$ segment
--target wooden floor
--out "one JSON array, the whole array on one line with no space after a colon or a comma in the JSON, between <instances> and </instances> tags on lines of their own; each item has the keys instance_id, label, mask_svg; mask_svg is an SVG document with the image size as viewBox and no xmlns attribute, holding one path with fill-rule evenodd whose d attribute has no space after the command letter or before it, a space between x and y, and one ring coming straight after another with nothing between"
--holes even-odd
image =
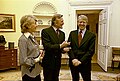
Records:
<instances>
[{"instance_id":1,"label":"wooden floor","mask_svg":"<svg viewBox=\"0 0 120 81\"><path fill-rule=\"evenodd\" d=\"M104 70L96 63L92 63L92 71L104 72ZM108 67L108 69L107 73L120 73L120 68L114 68L114 70L111 69L113 68ZM67 65L63 65L62 64L61 69L69 69L69 66Z\"/></svg>"}]
</instances>

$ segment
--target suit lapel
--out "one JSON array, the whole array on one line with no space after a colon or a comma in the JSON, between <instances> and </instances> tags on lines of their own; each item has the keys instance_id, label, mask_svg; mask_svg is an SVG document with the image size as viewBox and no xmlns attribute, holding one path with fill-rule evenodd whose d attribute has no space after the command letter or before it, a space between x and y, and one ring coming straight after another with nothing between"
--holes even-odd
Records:
<instances>
[{"instance_id":1,"label":"suit lapel","mask_svg":"<svg viewBox=\"0 0 120 81\"><path fill-rule=\"evenodd\" d=\"M39 45L37 41L31 36L29 36L30 40L37 45Z\"/></svg>"},{"instance_id":2,"label":"suit lapel","mask_svg":"<svg viewBox=\"0 0 120 81\"><path fill-rule=\"evenodd\" d=\"M75 37L76 40L77 38L77 41L75 42L78 47L79 47L78 41L78 29L75 34L76 34Z\"/></svg>"},{"instance_id":3,"label":"suit lapel","mask_svg":"<svg viewBox=\"0 0 120 81\"><path fill-rule=\"evenodd\" d=\"M56 42L58 43L58 39L59 40L55 30L54 31L53 27L50 27L50 31L51 35Z\"/></svg>"},{"instance_id":4,"label":"suit lapel","mask_svg":"<svg viewBox=\"0 0 120 81\"><path fill-rule=\"evenodd\" d=\"M63 42L65 40L63 32L60 30L59 38L57 39L59 39L59 43Z\"/></svg>"},{"instance_id":5,"label":"suit lapel","mask_svg":"<svg viewBox=\"0 0 120 81\"><path fill-rule=\"evenodd\" d=\"M77 30L72 34L73 40L74 40L77 47L79 47L78 42L78 30Z\"/></svg>"}]
</instances>

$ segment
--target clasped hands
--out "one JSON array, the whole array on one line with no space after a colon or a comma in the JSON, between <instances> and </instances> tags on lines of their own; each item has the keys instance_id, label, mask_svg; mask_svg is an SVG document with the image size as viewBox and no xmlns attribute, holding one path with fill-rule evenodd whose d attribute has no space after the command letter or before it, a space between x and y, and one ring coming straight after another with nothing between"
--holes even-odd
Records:
<instances>
[{"instance_id":1,"label":"clasped hands","mask_svg":"<svg viewBox=\"0 0 120 81\"><path fill-rule=\"evenodd\" d=\"M77 59L73 59L72 62L74 66L77 66L82 63Z\"/></svg>"}]
</instances>

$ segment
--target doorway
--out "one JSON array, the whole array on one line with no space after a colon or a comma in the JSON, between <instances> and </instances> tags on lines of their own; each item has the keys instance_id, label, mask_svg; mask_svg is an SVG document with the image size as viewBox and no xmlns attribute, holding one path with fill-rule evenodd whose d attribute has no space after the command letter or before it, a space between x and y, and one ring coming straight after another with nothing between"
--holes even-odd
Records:
<instances>
[{"instance_id":1,"label":"doorway","mask_svg":"<svg viewBox=\"0 0 120 81\"><path fill-rule=\"evenodd\" d=\"M97 63L97 54L98 50L97 52L98 48L98 28L99 18L99 14L101 10L77 10L76 12L77 16L81 15L82 14L86 15L88 18L88 22L87 29L92 32L96 34L96 41L95 50L96 48L95 53L92 58L92 63Z\"/></svg>"}]
</instances>

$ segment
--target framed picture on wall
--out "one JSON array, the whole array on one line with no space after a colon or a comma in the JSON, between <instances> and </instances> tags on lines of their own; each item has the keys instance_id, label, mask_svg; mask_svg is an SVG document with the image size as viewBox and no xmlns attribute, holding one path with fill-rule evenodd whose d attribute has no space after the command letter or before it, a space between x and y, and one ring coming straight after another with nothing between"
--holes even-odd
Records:
<instances>
[{"instance_id":1,"label":"framed picture on wall","mask_svg":"<svg viewBox=\"0 0 120 81\"><path fill-rule=\"evenodd\" d=\"M15 15L13 14L0 14L0 32L15 32Z\"/></svg>"}]
</instances>

